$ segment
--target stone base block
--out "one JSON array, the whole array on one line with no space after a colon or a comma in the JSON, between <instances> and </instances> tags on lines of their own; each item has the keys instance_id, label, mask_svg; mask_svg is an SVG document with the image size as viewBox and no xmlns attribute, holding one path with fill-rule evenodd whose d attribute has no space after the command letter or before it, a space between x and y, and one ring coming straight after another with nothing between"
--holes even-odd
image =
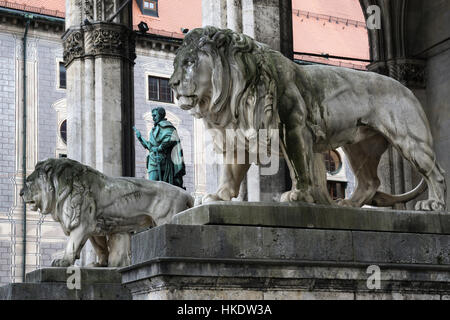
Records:
<instances>
[{"instance_id":1,"label":"stone base block","mask_svg":"<svg viewBox=\"0 0 450 320\"><path fill-rule=\"evenodd\" d=\"M67 273L67 268L42 268L26 274L26 283L13 283L0 287L0 300L127 300L131 299L130 291L121 284L121 276L115 268L80 268L79 279L80 288L69 289L67 281L74 273Z\"/></svg>"},{"instance_id":2,"label":"stone base block","mask_svg":"<svg viewBox=\"0 0 450 320\"><path fill-rule=\"evenodd\" d=\"M123 282L130 290L134 299L447 299L450 295L450 235L443 228L447 218L445 214L406 213L405 217L399 212L375 212L371 210L353 210L330 208L329 212L323 207L318 207L319 214L313 213L316 209L306 205L299 205L296 212L292 206L281 206L272 210L262 207L258 214L257 206L235 205L216 204L189 209L174 219L174 224L164 225L135 235L132 240L132 266L120 270ZM200 226L188 223L205 223Z\"/></svg>"}]
</instances>

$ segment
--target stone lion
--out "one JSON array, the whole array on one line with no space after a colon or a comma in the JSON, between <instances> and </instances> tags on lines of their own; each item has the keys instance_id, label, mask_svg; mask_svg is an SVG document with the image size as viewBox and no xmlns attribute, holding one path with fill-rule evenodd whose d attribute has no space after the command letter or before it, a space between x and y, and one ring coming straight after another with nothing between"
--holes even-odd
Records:
<instances>
[{"instance_id":1,"label":"stone lion","mask_svg":"<svg viewBox=\"0 0 450 320\"><path fill-rule=\"evenodd\" d=\"M288 165L293 188L281 196L281 201L303 201L311 203L333 204L326 189L326 175L321 153L328 150L343 147L357 180L357 187L350 199L339 200L340 205L359 207L364 205L391 206L398 202L406 202L413 199L428 188L428 199L416 203L416 210L446 210L446 186L443 171L436 161L430 129L426 116L419 102L411 91L394 79L374 73L328 66L302 66L296 64L279 53L243 34L211 27L193 29L185 38L174 60L174 72L170 80L180 107L198 118L203 118L206 128L223 133L212 137L217 144L217 136L225 136L225 129L237 130L247 140L260 129L274 129L279 131L280 149ZM402 195L390 195L378 191L380 181L377 175L377 168L381 157L389 145L393 145L424 178L414 190ZM202 202L228 200L238 195L240 185L250 165L248 160L245 164L229 163L224 164L218 192L204 196ZM227 151L225 146L221 151Z\"/></svg>"},{"instance_id":2,"label":"stone lion","mask_svg":"<svg viewBox=\"0 0 450 320\"><path fill-rule=\"evenodd\" d=\"M130 232L166 223L177 213L193 206L193 199L185 190L167 183L136 178L122 177L114 178L106 176L92 168L70 159L48 159L37 164L33 173L27 177L25 187L20 193L24 200L34 212L39 209L42 214L51 214L54 220L60 223L64 232L69 238L63 258L52 261L52 266L66 267L72 265L78 257L86 241L90 239L98 257L98 262L95 266L103 266L116 267L130 265Z\"/></svg>"}]
</instances>

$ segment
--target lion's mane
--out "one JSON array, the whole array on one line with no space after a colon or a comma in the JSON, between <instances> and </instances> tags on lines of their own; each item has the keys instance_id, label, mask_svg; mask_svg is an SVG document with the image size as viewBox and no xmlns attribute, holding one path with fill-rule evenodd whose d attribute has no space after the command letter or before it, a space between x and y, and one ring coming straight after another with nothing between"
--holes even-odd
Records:
<instances>
[{"instance_id":1,"label":"lion's mane","mask_svg":"<svg viewBox=\"0 0 450 320\"><path fill-rule=\"evenodd\" d=\"M82 213L95 214L96 207L94 198L91 192L87 180L79 178L89 172L90 174L103 176L103 174L91 168L84 166L77 162L69 159L48 159L37 164L36 169L42 174L46 175L47 182L52 184L54 207L52 214L53 219L62 223L63 230L65 234L69 234L71 230L77 227L80 223Z\"/></svg>"},{"instance_id":2,"label":"lion's mane","mask_svg":"<svg viewBox=\"0 0 450 320\"><path fill-rule=\"evenodd\" d=\"M232 122L236 129L240 129L245 132L263 129L273 129L277 128L276 84L277 74L272 60L274 51L267 46L258 42L247 36L228 29L224 30L209 26L207 27L194 29L186 36L180 49L184 55L195 56L200 51L210 56L213 62L212 79L213 92L209 111L214 117L214 125L223 128Z\"/></svg>"}]
</instances>

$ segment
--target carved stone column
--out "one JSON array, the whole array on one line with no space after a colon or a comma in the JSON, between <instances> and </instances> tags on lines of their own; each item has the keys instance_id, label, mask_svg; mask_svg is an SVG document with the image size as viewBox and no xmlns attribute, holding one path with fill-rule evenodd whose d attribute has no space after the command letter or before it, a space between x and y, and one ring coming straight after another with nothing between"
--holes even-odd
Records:
<instances>
[{"instance_id":1,"label":"carved stone column","mask_svg":"<svg viewBox=\"0 0 450 320\"><path fill-rule=\"evenodd\" d=\"M93 167L105 174L113 176L135 176L134 136L132 130L134 119L133 71L135 56L135 35L132 29L131 1L114 19L110 19L126 0L66 0L66 31L63 36L64 48L64 60L66 64L67 72L68 153L68 157ZM95 253L89 244L82 253L81 262L84 265L94 262Z\"/></svg>"},{"instance_id":2,"label":"carved stone column","mask_svg":"<svg viewBox=\"0 0 450 320\"><path fill-rule=\"evenodd\" d=\"M67 0L67 9L66 32L63 37L64 45L64 56L67 72L68 140L68 156L96 168L106 174L116 176L134 176L134 139L131 128L133 124L134 114L133 89L133 71L135 55L135 35L131 27L131 7L127 7L111 22L104 21L114 14L124 1L120 0L93 0L89 1Z\"/></svg>"}]
</instances>

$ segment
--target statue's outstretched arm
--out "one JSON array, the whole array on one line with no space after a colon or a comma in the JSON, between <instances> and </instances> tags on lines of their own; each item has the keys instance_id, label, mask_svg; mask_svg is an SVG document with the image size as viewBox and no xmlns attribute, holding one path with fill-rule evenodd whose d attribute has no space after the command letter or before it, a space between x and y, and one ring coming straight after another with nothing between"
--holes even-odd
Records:
<instances>
[{"instance_id":1,"label":"statue's outstretched arm","mask_svg":"<svg viewBox=\"0 0 450 320\"><path fill-rule=\"evenodd\" d=\"M140 132L137 128L133 127L134 132L135 131L137 139L138 139L141 144L145 149L149 150L150 146L149 141L145 140L142 136Z\"/></svg>"}]
</instances>

